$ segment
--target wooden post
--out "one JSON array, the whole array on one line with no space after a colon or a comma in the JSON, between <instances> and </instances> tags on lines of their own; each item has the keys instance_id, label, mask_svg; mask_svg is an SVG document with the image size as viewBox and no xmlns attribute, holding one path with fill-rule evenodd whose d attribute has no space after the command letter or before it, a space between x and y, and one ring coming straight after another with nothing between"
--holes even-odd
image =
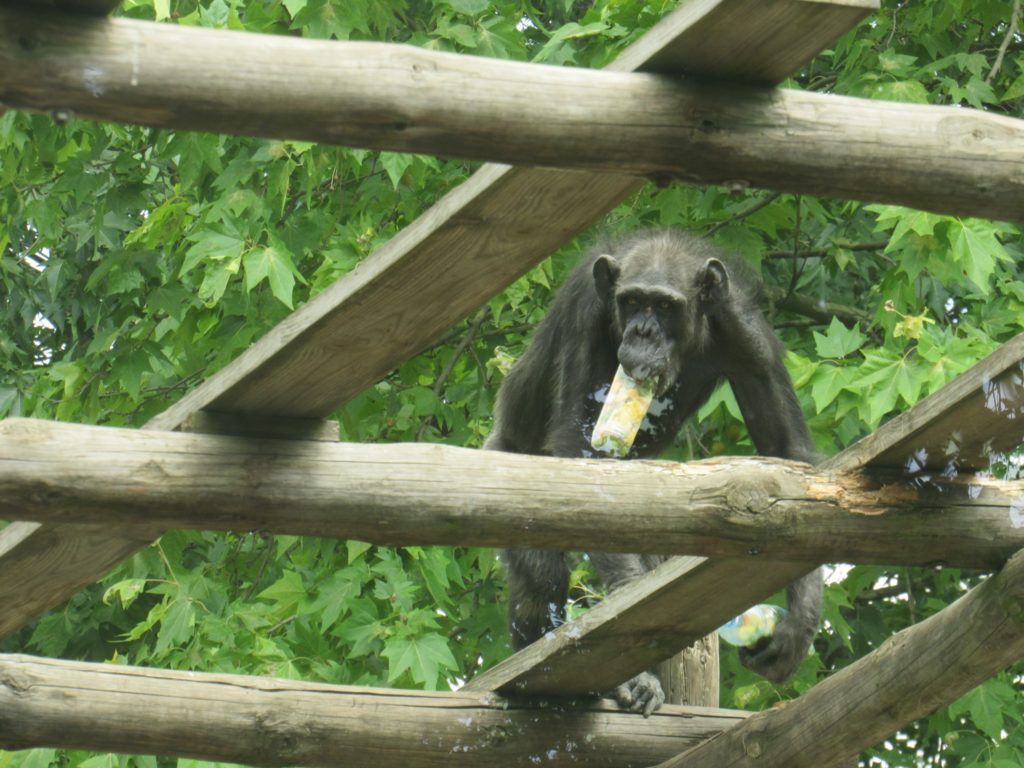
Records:
<instances>
[{"instance_id":1,"label":"wooden post","mask_svg":"<svg viewBox=\"0 0 1024 768\"><path fill-rule=\"evenodd\" d=\"M679 654L658 665L658 674L669 704L710 707L719 707L720 683L719 644L717 633L713 633L699 640Z\"/></svg>"}]
</instances>

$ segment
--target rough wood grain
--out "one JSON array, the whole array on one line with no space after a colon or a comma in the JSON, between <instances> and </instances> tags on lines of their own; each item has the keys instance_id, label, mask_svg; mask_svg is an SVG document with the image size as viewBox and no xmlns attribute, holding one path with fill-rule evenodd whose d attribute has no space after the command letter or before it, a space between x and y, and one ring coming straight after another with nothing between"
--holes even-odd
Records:
<instances>
[{"instance_id":1,"label":"rough wood grain","mask_svg":"<svg viewBox=\"0 0 1024 768\"><path fill-rule=\"evenodd\" d=\"M161 429L176 428L198 410L209 410L322 418L387 373L640 186L633 177L486 166L343 279L298 310L236 360L149 425ZM657 24L657 34L646 35L627 49L621 69L638 68L677 49L707 49L706 25L710 23L721 37L714 43L737 52L736 70L760 71L765 58L778 62L772 76L779 79L803 63L793 52L807 50L809 36L821 49L833 42L804 23L792 22L755 49L744 44L765 22L765 13L777 14L788 5L819 20L822 4L800 0L774 0L750 6L747 0L700 0L692 9L685 5ZM89 565L80 559L78 568L65 573L59 561L19 558L17 549L31 546L35 536L58 536L62 546L73 546L88 533L67 525L53 530L47 524L0 556L0 605L21 599L23 611L17 616L0 612L0 637L73 594L88 577ZM94 551L93 578L102 577L115 553L124 553L131 545L113 533L106 551ZM834 4L849 29L866 13L864 7L840 0ZM5 531L0 531L0 550L4 550ZM833 22L828 34L841 31Z\"/></svg>"},{"instance_id":2,"label":"rough wood grain","mask_svg":"<svg viewBox=\"0 0 1024 768\"><path fill-rule=\"evenodd\" d=\"M822 468L832 470L862 467L902 469L911 476L929 476L935 472L950 476L988 467L991 460L1024 443L1024 333L1016 337L946 385L824 464Z\"/></svg>"},{"instance_id":3,"label":"rough wood grain","mask_svg":"<svg viewBox=\"0 0 1024 768\"><path fill-rule=\"evenodd\" d=\"M746 714L727 710L666 707L648 719L621 712L611 701L559 702L558 707L501 700L492 695L344 687L288 680L235 675L193 673L0 655L0 748L52 747L174 756L261 766L403 765L412 768L451 766L476 767L548 765L629 766L652 765L741 721Z\"/></svg>"},{"instance_id":4,"label":"rough wood grain","mask_svg":"<svg viewBox=\"0 0 1024 768\"><path fill-rule=\"evenodd\" d=\"M642 50L635 48L628 49L606 68L615 71L642 71L669 74L683 73L709 79L767 85L774 85L791 76L825 48L849 31L857 21L878 9L878 0L735 0L726 6L717 0L686 0L674 14L652 27L644 38L652 44L662 41L669 42L674 38L676 25L686 22L691 31L687 45L662 45L656 53L642 57Z\"/></svg>"},{"instance_id":5,"label":"rough wood grain","mask_svg":"<svg viewBox=\"0 0 1024 768\"><path fill-rule=\"evenodd\" d=\"M1024 551L1009 560L1003 570L941 612L889 638L876 651L829 677L795 701L755 715L726 733L661 764L658 768L815 768L832 765L876 743L909 722L931 714L1024 656Z\"/></svg>"},{"instance_id":6,"label":"rough wood grain","mask_svg":"<svg viewBox=\"0 0 1024 768\"><path fill-rule=\"evenodd\" d=\"M114 536L107 525L49 523L42 525L30 522L13 522L0 531L0 557L4 570L0 583L0 638L37 618L42 603L58 589L66 597L89 585L158 536L161 530L140 528L119 531Z\"/></svg>"},{"instance_id":7,"label":"rough wood grain","mask_svg":"<svg viewBox=\"0 0 1024 768\"><path fill-rule=\"evenodd\" d=\"M319 41L123 20L39 24L33 15L0 11L0 21L15 28L6 45L0 45L0 98L9 106L164 127L328 142L368 148L632 175L666 181L767 188L797 193L885 202L955 214L1024 221L1024 120L958 107L899 103L808 92L680 80L652 74L585 70L443 53L397 44Z\"/></svg>"},{"instance_id":8,"label":"rough wood grain","mask_svg":"<svg viewBox=\"0 0 1024 768\"><path fill-rule=\"evenodd\" d=\"M636 581L616 591L584 615L561 627L467 683L464 689L474 691L495 690L504 694L564 695L605 692L698 641L754 603L764 599L809 571L806 565L774 562L767 568L753 559L735 560L677 556Z\"/></svg>"},{"instance_id":9,"label":"rough wood grain","mask_svg":"<svg viewBox=\"0 0 1024 768\"><path fill-rule=\"evenodd\" d=\"M105 524L112 530L165 527L241 530L267 529L279 533L334 536L388 544L516 545L554 549L572 549L722 556L771 561L829 561L997 567L1024 544L1024 481L1008 482L972 477L915 485L898 476L882 486L858 473L828 475L804 464L754 457L679 463L545 458L424 444L372 445L246 438L75 425L25 419L0 421L0 516L10 519Z\"/></svg>"},{"instance_id":10,"label":"rough wood grain","mask_svg":"<svg viewBox=\"0 0 1024 768\"><path fill-rule=\"evenodd\" d=\"M720 646L717 631L698 640L675 656L657 665L656 672L665 694L667 703L714 707L720 704Z\"/></svg>"}]
</instances>

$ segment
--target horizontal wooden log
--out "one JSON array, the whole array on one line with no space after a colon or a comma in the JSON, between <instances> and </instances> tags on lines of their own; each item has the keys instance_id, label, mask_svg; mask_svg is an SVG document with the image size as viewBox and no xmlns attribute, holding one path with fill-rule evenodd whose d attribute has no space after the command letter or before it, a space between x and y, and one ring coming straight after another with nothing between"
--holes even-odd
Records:
<instances>
[{"instance_id":1,"label":"horizontal wooden log","mask_svg":"<svg viewBox=\"0 0 1024 768\"><path fill-rule=\"evenodd\" d=\"M557 459L421 444L374 445L273 440L84 426L23 419L0 421L0 517L48 522L241 530L266 529L281 533L336 536L389 544L501 545L740 557L797 562L833 561L997 567L1024 543L1024 483L970 477L906 483L899 476L886 483L856 474L824 474L802 464L762 458L737 458L687 463Z\"/></svg>"},{"instance_id":2,"label":"horizontal wooden log","mask_svg":"<svg viewBox=\"0 0 1024 768\"><path fill-rule=\"evenodd\" d=\"M635 177L487 165L454 190L353 271L293 313L236 360L146 426L158 429L177 429L201 410L322 419L379 379L642 185ZM860 20L871 3L814 0L696 0L671 12L613 63L620 71L656 65L663 72L675 61L694 67L705 57L723 58L716 50L728 51L730 75L774 85ZM0 530L0 604L19 608L0 612L0 637L7 634L100 576L140 544L111 531L105 544L96 543L88 526L42 525L31 532ZM46 551L76 553L73 559L43 556Z\"/></svg>"},{"instance_id":3,"label":"horizontal wooden log","mask_svg":"<svg viewBox=\"0 0 1024 768\"><path fill-rule=\"evenodd\" d=\"M912 475L955 474L987 468L992 460L1024 443L1024 333L1016 337L946 385L824 464L823 469L836 470L864 467L884 467L901 469Z\"/></svg>"},{"instance_id":4,"label":"horizontal wooden log","mask_svg":"<svg viewBox=\"0 0 1024 768\"><path fill-rule=\"evenodd\" d=\"M64 661L0 654L0 748L48 747L176 756L261 766L401 765L416 768L435 766L474 767L548 765L638 766L656 763L743 720L744 712L667 706L648 719L620 711L614 703L592 699L580 702L561 700L556 706L499 699L493 695L344 687L289 680L225 674L205 674Z\"/></svg>"},{"instance_id":5,"label":"horizontal wooden log","mask_svg":"<svg viewBox=\"0 0 1024 768\"><path fill-rule=\"evenodd\" d=\"M764 600L813 568L802 564L773 562L768 564L749 558L742 560L679 557L668 560L643 577L611 593L601 603L573 621L563 625L466 684L465 690L482 692L492 690L507 694L561 695L606 692L700 640L756 602Z\"/></svg>"},{"instance_id":6,"label":"horizontal wooden log","mask_svg":"<svg viewBox=\"0 0 1024 768\"><path fill-rule=\"evenodd\" d=\"M876 651L829 677L796 700L753 716L734 729L658 766L661 768L813 768L832 765L884 739L905 724L935 712L1024 656L1024 553L1018 553L999 572L945 610L889 638Z\"/></svg>"},{"instance_id":7,"label":"horizontal wooden log","mask_svg":"<svg viewBox=\"0 0 1024 768\"><path fill-rule=\"evenodd\" d=\"M64 112L83 117L167 127L319 141L363 147L540 166L606 171L666 181L766 188L790 192L896 203L948 213L1024 221L1024 121L976 110L860 99L818 93L682 81L656 75L575 69L440 53L395 44L327 42L124 20L38 19L31 14L0 10L0 100L15 108Z\"/></svg>"}]
</instances>

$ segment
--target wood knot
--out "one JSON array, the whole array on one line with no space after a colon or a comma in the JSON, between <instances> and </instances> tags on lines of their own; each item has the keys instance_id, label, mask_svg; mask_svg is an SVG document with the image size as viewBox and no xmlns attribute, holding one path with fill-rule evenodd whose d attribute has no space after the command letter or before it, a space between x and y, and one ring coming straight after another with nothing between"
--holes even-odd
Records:
<instances>
[{"instance_id":1,"label":"wood knot","mask_svg":"<svg viewBox=\"0 0 1024 768\"><path fill-rule=\"evenodd\" d=\"M730 508L735 511L753 514L761 514L765 512L771 507L772 499L766 489L752 482L742 482L731 485L726 494L726 501Z\"/></svg>"}]
</instances>

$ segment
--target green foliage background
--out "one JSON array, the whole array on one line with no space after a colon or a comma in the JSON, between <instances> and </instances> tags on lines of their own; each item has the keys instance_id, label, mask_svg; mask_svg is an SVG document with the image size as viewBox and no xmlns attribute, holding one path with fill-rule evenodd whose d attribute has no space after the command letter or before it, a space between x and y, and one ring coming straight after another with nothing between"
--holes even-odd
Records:
<instances>
[{"instance_id":1,"label":"green foliage background","mask_svg":"<svg viewBox=\"0 0 1024 768\"><path fill-rule=\"evenodd\" d=\"M292 309L358 264L472 171L472 165L428 157L94 123L7 111L0 126L0 413L113 425L140 425L232 359ZM777 301L765 307L789 350L788 363L820 449L832 454L945 383L1020 330L1024 301L1020 227L857 202L673 185L646 189L338 413L344 440L384 442L422 440L478 447L489 429L494 392L510 362L521 353L557 285L600 231L614 233L649 225L676 225L704 235L744 256ZM97 661L307 678L347 684L445 688L506 656L502 573L490 549L381 548L356 542L247 534L172 532L91 587L2 643L2 650ZM603 66L675 4L664 0L504 0L126 0L122 15L164 22L323 38L406 42L425 48L587 67ZM788 87L883 99L964 106L1024 119L1024 40L1010 25L1019 0L884 0L882 9L784 84ZM893 632L940 610L984 575L953 569L855 567L828 587L827 624L796 680L776 687L742 670L728 648L723 653L723 705L757 710L794 695L876 647ZM1014 667L862 755L864 765L998 767L1024 765L1020 667ZM753 452L728 389L718 393L680 437L672 459ZM38 750L0 754L0 766L191 766L196 761ZM585 559L573 571L577 611L592 597Z\"/></svg>"}]
</instances>

